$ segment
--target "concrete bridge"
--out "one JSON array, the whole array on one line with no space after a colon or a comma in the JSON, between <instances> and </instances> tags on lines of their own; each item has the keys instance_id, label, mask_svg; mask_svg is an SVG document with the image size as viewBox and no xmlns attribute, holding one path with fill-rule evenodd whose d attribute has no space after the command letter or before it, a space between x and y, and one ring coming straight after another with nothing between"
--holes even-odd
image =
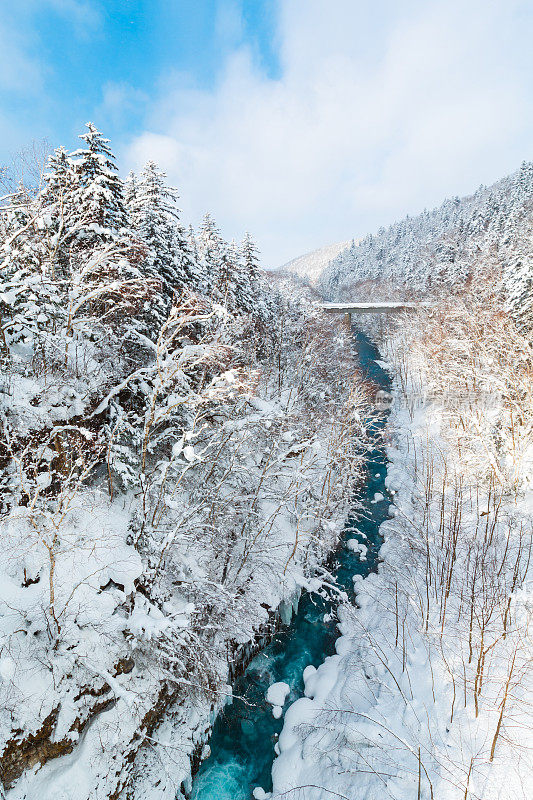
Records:
<instances>
[{"instance_id":1,"label":"concrete bridge","mask_svg":"<svg viewBox=\"0 0 533 800\"><path fill-rule=\"evenodd\" d=\"M334 314L343 314L345 323L350 326L352 315L403 313L427 308L430 304L422 302L393 302L344 303L323 303L320 307L325 313Z\"/></svg>"},{"instance_id":2,"label":"concrete bridge","mask_svg":"<svg viewBox=\"0 0 533 800\"><path fill-rule=\"evenodd\" d=\"M327 313L371 314L380 313L396 313L418 309L428 305L424 303L408 302L371 302L367 303L325 303L321 305L322 310Z\"/></svg>"}]
</instances>

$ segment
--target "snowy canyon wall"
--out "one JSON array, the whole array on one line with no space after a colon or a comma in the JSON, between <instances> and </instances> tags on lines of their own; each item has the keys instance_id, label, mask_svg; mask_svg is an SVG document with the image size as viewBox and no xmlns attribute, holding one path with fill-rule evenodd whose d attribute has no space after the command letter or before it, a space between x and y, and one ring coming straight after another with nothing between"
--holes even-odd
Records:
<instances>
[{"instance_id":1,"label":"snowy canyon wall","mask_svg":"<svg viewBox=\"0 0 533 800\"><path fill-rule=\"evenodd\" d=\"M119 176L108 140L90 123L77 151L58 150L51 156L41 187L20 187L0 205L1 272L0 520L0 780L8 800L117 800L121 797L170 798L190 778L191 756L198 757L213 712L228 696L227 680L236 658L273 624L276 608L290 606L303 587L319 582L321 568L337 539L360 458L357 448L364 431L358 411L362 396L354 380L354 364L345 340L300 289L290 297L260 270L256 246L248 234L240 245L225 242L209 214L198 231L183 227L174 190L153 162L124 182Z\"/></svg>"},{"instance_id":2,"label":"snowy canyon wall","mask_svg":"<svg viewBox=\"0 0 533 800\"><path fill-rule=\"evenodd\" d=\"M530 342L498 308L474 308L460 302L442 309L442 316L419 317L385 332L381 349L395 375L394 400L389 425L389 465L387 483L391 496L391 518L381 526L384 539L378 573L356 583L356 606L345 604L339 610L341 636L337 644L338 656L327 661L305 681L305 697L288 709L273 770L273 798L290 797L323 800L332 796L403 800L415 796L424 800L503 799L528 798L533 779L529 701L533 687L530 663L532 510L533 506L533 362Z\"/></svg>"}]
</instances>

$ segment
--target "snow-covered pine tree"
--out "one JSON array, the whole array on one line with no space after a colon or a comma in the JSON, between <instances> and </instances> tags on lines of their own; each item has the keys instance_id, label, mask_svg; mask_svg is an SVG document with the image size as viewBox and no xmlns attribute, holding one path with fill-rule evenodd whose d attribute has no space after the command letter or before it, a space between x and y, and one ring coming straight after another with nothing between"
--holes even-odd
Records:
<instances>
[{"instance_id":1,"label":"snow-covered pine tree","mask_svg":"<svg viewBox=\"0 0 533 800\"><path fill-rule=\"evenodd\" d=\"M234 240L228 244L221 242L217 273L217 289L220 300L229 311L241 314L260 316L262 305L262 296L263 288L260 283L258 271L254 264L246 265L241 248Z\"/></svg>"},{"instance_id":2,"label":"snow-covered pine tree","mask_svg":"<svg viewBox=\"0 0 533 800\"><path fill-rule=\"evenodd\" d=\"M533 226L529 223L529 233L526 237L520 240L519 245L512 253L508 261L504 274L503 282L509 310L518 323L521 329L533 339L533 254L531 248L531 243L533 232Z\"/></svg>"},{"instance_id":3,"label":"snow-covered pine tree","mask_svg":"<svg viewBox=\"0 0 533 800\"><path fill-rule=\"evenodd\" d=\"M517 194L520 202L520 200L527 203L533 201L533 162L529 162L523 161L518 174L517 185Z\"/></svg>"},{"instance_id":4,"label":"snow-covered pine tree","mask_svg":"<svg viewBox=\"0 0 533 800\"><path fill-rule=\"evenodd\" d=\"M198 244L195 232L192 224L189 224L187 231L187 243L190 250L193 256L195 263L199 264L199 259Z\"/></svg>"},{"instance_id":5,"label":"snow-covered pine tree","mask_svg":"<svg viewBox=\"0 0 533 800\"><path fill-rule=\"evenodd\" d=\"M244 265L250 276L250 281L253 283L257 278L260 270L259 265L259 250L250 233L246 232L241 245L241 251Z\"/></svg>"},{"instance_id":6,"label":"snow-covered pine tree","mask_svg":"<svg viewBox=\"0 0 533 800\"><path fill-rule=\"evenodd\" d=\"M64 146L60 146L54 150L53 154L49 156L47 169L43 176L43 187L41 191L41 199L48 205L52 205L57 202L62 201L67 192L72 190L74 177L73 166L70 160L68 152Z\"/></svg>"},{"instance_id":7,"label":"snow-covered pine tree","mask_svg":"<svg viewBox=\"0 0 533 800\"><path fill-rule=\"evenodd\" d=\"M198 246L198 251L205 282L205 293L214 298L220 299L220 294L218 289L220 282L219 271L224 247L224 243L217 226L210 214L206 213L200 226L197 238Z\"/></svg>"},{"instance_id":8,"label":"snow-covered pine tree","mask_svg":"<svg viewBox=\"0 0 533 800\"><path fill-rule=\"evenodd\" d=\"M165 319L175 297L184 287L198 291L202 288L201 273L187 240L187 236L180 220L180 213L177 203L178 196L176 190L166 184L166 174L153 161L149 161L143 169L133 191L133 183L130 190L131 197L129 207L135 234L144 242L148 249L143 269L149 277L160 282L161 288L161 305Z\"/></svg>"},{"instance_id":9,"label":"snow-covered pine tree","mask_svg":"<svg viewBox=\"0 0 533 800\"><path fill-rule=\"evenodd\" d=\"M267 313L267 300L266 296L268 293L261 277L261 271L259 265L259 250L250 233L246 232L240 247L241 260L244 273L244 286L243 299L240 305L249 313L254 313L263 319Z\"/></svg>"},{"instance_id":10,"label":"snow-covered pine tree","mask_svg":"<svg viewBox=\"0 0 533 800\"><path fill-rule=\"evenodd\" d=\"M217 277L218 281L217 288L222 302L227 309L234 312L240 305L240 301L242 298L241 285L242 270L241 272L240 255L235 242L222 245Z\"/></svg>"},{"instance_id":11,"label":"snow-covered pine tree","mask_svg":"<svg viewBox=\"0 0 533 800\"><path fill-rule=\"evenodd\" d=\"M72 238L71 231L75 225L79 211L72 200L72 194L76 180L74 167L68 152L64 147L60 145L49 158L47 170L43 176L43 187L40 194L39 199L43 209L43 216L48 224L49 245L51 252L52 272L59 279L67 280L69 273L70 247Z\"/></svg>"},{"instance_id":12,"label":"snow-covered pine tree","mask_svg":"<svg viewBox=\"0 0 533 800\"><path fill-rule=\"evenodd\" d=\"M67 242L69 250L69 265L70 279L68 305L68 330L72 333L75 316L124 329L133 311L154 293L153 283L145 281L139 268L143 254L136 245L129 223L129 219L124 199L124 190L108 140L89 121L86 132L80 136L86 146L75 151L70 157L73 173L72 185L65 194L64 201L68 221Z\"/></svg>"},{"instance_id":13,"label":"snow-covered pine tree","mask_svg":"<svg viewBox=\"0 0 533 800\"><path fill-rule=\"evenodd\" d=\"M40 196L35 197L22 189L2 211L2 234L3 242L1 267L2 283L1 317L2 321L2 341L6 354L11 344L22 343L35 352L37 341L45 332L52 333L63 312L59 288L56 281L55 244L52 219Z\"/></svg>"},{"instance_id":14,"label":"snow-covered pine tree","mask_svg":"<svg viewBox=\"0 0 533 800\"><path fill-rule=\"evenodd\" d=\"M164 296L163 283L160 267L162 259L168 258L168 247L160 224L159 203L154 198L157 194L150 185L150 179L143 181L149 166L147 164L140 179L132 170L125 181L124 190L125 203L128 212L133 236L141 247L139 266L144 279L153 289L152 295L144 304L138 315L137 326L140 332L151 340L155 340L159 331L167 316L169 304Z\"/></svg>"},{"instance_id":15,"label":"snow-covered pine tree","mask_svg":"<svg viewBox=\"0 0 533 800\"><path fill-rule=\"evenodd\" d=\"M124 202L129 213L132 224L134 224L134 213L137 208L138 186L138 180L137 176L133 170L130 170L124 182Z\"/></svg>"},{"instance_id":16,"label":"snow-covered pine tree","mask_svg":"<svg viewBox=\"0 0 533 800\"><path fill-rule=\"evenodd\" d=\"M77 218L70 233L77 245L81 247L107 244L112 241L116 241L123 229L127 228L128 220L124 200L123 182L118 175L118 169L115 163L115 157L109 146L109 140L102 136L94 124L90 122L86 125L88 132L80 135L86 146L73 152L71 156L75 174L75 183L70 196L70 202L77 213Z\"/></svg>"}]
</instances>

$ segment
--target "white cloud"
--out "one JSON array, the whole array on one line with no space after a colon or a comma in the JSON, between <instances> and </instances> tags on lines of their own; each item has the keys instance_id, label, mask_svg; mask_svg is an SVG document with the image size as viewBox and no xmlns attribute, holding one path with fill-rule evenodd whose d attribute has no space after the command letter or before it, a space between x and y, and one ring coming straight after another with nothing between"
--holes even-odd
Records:
<instances>
[{"instance_id":1,"label":"white cloud","mask_svg":"<svg viewBox=\"0 0 533 800\"><path fill-rule=\"evenodd\" d=\"M39 60L32 55L31 48L32 38L21 29L11 24L10 20L4 17L0 22L0 90L5 91L35 94L42 90L43 80L43 67Z\"/></svg>"},{"instance_id":2,"label":"white cloud","mask_svg":"<svg viewBox=\"0 0 533 800\"><path fill-rule=\"evenodd\" d=\"M101 105L96 110L94 115L95 119L106 119L112 121L115 125L120 123L129 115L140 112L138 111L144 107L148 99L146 93L124 82L118 82L108 81L103 88L103 96Z\"/></svg>"},{"instance_id":3,"label":"white cloud","mask_svg":"<svg viewBox=\"0 0 533 800\"><path fill-rule=\"evenodd\" d=\"M29 10L33 10L37 9L42 10L49 9L64 17L69 21L71 25L75 26L77 35L84 34L100 26L102 22L102 14L97 4L91 0L19 0L24 8L25 5Z\"/></svg>"},{"instance_id":4,"label":"white cloud","mask_svg":"<svg viewBox=\"0 0 533 800\"><path fill-rule=\"evenodd\" d=\"M279 12L281 79L271 79L259 70L246 46L232 49L214 91L192 90L179 75L169 77L152 107L149 128L130 143L127 159L136 167L151 157L159 161L179 188L186 217L197 221L204 210L211 210L229 237L249 229L258 237L267 264L277 265L302 252L332 241L346 239L441 201L445 195L464 193L517 167L523 158L531 158L530 142L532 107L529 85L533 62L530 45L532 12L529 0L415 0L399 3L377 0L371 5L361 0L282 0Z\"/></svg>"},{"instance_id":5,"label":"white cloud","mask_svg":"<svg viewBox=\"0 0 533 800\"><path fill-rule=\"evenodd\" d=\"M53 72L52 60L43 55L35 12L47 13L52 12L68 19L77 37L86 37L103 22L100 12L92 0L19 0L15 2L0 0L0 139L4 153L16 153L36 136L40 139L39 130L34 127L39 121L40 110L46 105L53 106L53 101L48 93L47 80ZM25 113L29 109L33 110L32 114Z\"/></svg>"}]
</instances>

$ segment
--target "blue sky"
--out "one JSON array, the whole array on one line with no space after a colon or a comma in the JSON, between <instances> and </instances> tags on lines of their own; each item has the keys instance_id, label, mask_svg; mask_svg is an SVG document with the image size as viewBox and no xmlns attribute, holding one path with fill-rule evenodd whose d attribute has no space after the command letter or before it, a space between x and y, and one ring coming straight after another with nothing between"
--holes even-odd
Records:
<instances>
[{"instance_id":1,"label":"blue sky","mask_svg":"<svg viewBox=\"0 0 533 800\"><path fill-rule=\"evenodd\" d=\"M265 265L276 265L320 245L356 237L405 215L438 204L446 196L467 193L517 168L523 159L532 159L533 5L530 0L337 0L20 0L0 0L0 164L29 141L42 138L74 149L82 124L91 118L111 139L123 173L151 158L158 160L180 192L184 219L196 224L205 210L211 210L228 238L252 230L263 252Z\"/></svg>"},{"instance_id":2,"label":"blue sky","mask_svg":"<svg viewBox=\"0 0 533 800\"><path fill-rule=\"evenodd\" d=\"M275 48L274 1L237 3L226 0L99 0L0 0L2 40L14 48L23 67L21 80L0 80L0 109L11 122L11 131L4 131L0 146L0 159L4 160L27 138L48 138L53 144L71 141L85 121L95 118L109 136L123 138L142 130L149 101L171 75L179 76L184 85L205 89L214 85L221 66L230 52L246 41L253 50L257 62L267 75L274 75L278 67ZM0 64L11 59L7 47Z\"/></svg>"}]
</instances>

